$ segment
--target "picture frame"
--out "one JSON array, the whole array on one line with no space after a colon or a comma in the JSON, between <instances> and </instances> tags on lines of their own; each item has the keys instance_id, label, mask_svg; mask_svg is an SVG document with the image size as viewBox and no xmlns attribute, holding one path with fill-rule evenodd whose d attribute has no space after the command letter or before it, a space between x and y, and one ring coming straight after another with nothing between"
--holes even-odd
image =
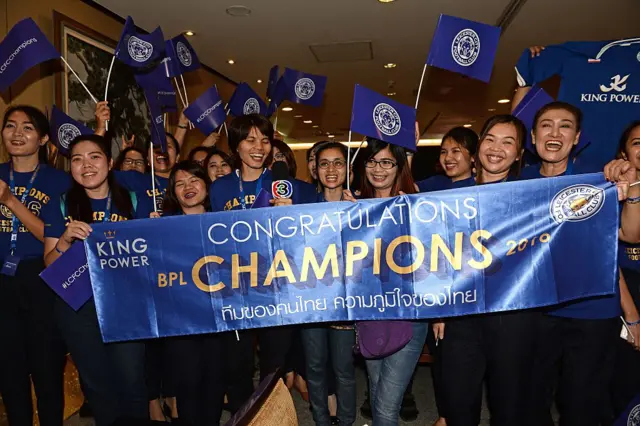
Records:
<instances>
[{"instance_id":1,"label":"picture frame","mask_svg":"<svg viewBox=\"0 0 640 426\"><path fill-rule=\"evenodd\" d=\"M118 42L82 24L55 10L53 16L55 46L82 80L94 97L100 101L105 99L105 87L109 68ZM111 146L114 157L120 152L122 138L129 139L135 135L135 146L145 149L150 138L150 118L143 90L136 83L133 70L116 59L113 66L107 97L111 111L108 136L112 141ZM84 123L90 128L96 128L95 104L75 76L65 67L55 82L55 103L63 111L72 118Z\"/></svg>"}]
</instances>

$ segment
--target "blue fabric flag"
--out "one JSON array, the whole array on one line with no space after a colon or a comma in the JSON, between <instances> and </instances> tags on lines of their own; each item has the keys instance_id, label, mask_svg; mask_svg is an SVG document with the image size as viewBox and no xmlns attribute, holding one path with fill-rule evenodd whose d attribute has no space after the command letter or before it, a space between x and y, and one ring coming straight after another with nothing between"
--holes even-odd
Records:
<instances>
[{"instance_id":1,"label":"blue fabric flag","mask_svg":"<svg viewBox=\"0 0 640 426\"><path fill-rule=\"evenodd\" d=\"M82 123L73 119L59 109L54 105L51 110L50 124L51 126L51 136L60 152L65 156L69 156L69 145L74 138L80 135L89 135L95 132Z\"/></svg>"},{"instance_id":2,"label":"blue fabric flag","mask_svg":"<svg viewBox=\"0 0 640 426\"><path fill-rule=\"evenodd\" d=\"M614 295L617 284L618 199L615 186L605 181L601 173L486 185L380 199L298 205L94 224L85 245L101 332L106 342L306 323L365 320L409 320L450 317L544 307L589 297Z\"/></svg>"},{"instance_id":3,"label":"blue fabric flag","mask_svg":"<svg viewBox=\"0 0 640 426\"><path fill-rule=\"evenodd\" d=\"M269 117L273 115L277 110L279 106L283 101L287 99L287 94L288 90L285 81L282 76L277 82L273 91L273 95L270 101L266 116Z\"/></svg>"},{"instance_id":4,"label":"blue fabric flag","mask_svg":"<svg viewBox=\"0 0 640 426\"><path fill-rule=\"evenodd\" d=\"M82 307L93 295L86 255L84 247L81 242L75 243L52 264L40 273L40 277L49 285L54 292L76 311Z\"/></svg>"},{"instance_id":5,"label":"blue fabric flag","mask_svg":"<svg viewBox=\"0 0 640 426\"><path fill-rule=\"evenodd\" d=\"M166 76L166 70L165 65L161 63L148 72L139 72L134 75L137 83L149 96L155 96L163 112L170 111L177 111L177 103L176 92L169 77Z\"/></svg>"},{"instance_id":6,"label":"blue fabric flag","mask_svg":"<svg viewBox=\"0 0 640 426\"><path fill-rule=\"evenodd\" d=\"M322 105L327 80L327 76L322 76L310 74L287 68L285 68L285 72L281 78L285 86L286 94L286 98L292 102L302 104L318 107ZM277 98L278 89L276 85L276 94L273 96Z\"/></svg>"},{"instance_id":7,"label":"blue fabric flag","mask_svg":"<svg viewBox=\"0 0 640 426\"><path fill-rule=\"evenodd\" d=\"M400 146L415 152L417 150L415 134L416 109L399 103L357 84L355 88L350 129L363 135L381 140L385 142Z\"/></svg>"},{"instance_id":8,"label":"blue fabric flag","mask_svg":"<svg viewBox=\"0 0 640 426\"><path fill-rule=\"evenodd\" d=\"M625 410L618 418L612 426L636 426L640 425L640 393L631 401Z\"/></svg>"},{"instance_id":9,"label":"blue fabric flag","mask_svg":"<svg viewBox=\"0 0 640 426\"><path fill-rule=\"evenodd\" d=\"M185 115L203 134L208 135L212 133L224 123L227 115L224 109L223 103L218 93L217 89L214 85L204 93L184 110Z\"/></svg>"},{"instance_id":10,"label":"blue fabric flag","mask_svg":"<svg viewBox=\"0 0 640 426\"><path fill-rule=\"evenodd\" d=\"M0 44L0 92L3 92L11 86L19 77L32 67L43 62L56 58L61 58L60 54L50 42L31 18L26 18L14 25Z\"/></svg>"},{"instance_id":11,"label":"blue fabric flag","mask_svg":"<svg viewBox=\"0 0 640 426\"><path fill-rule=\"evenodd\" d=\"M515 109L512 114L522 120L527 129L527 138L526 149L537 155L535 147L532 142L531 133L533 127L535 115L539 109L554 101L552 97L538 85L533 85ZM576 156L583 149L588 146L590 142L585 132L582 130L578 143L572 151L572 156Z\"/></svg>"},{"instance_id":12,"label":"blue fabric flag","mask_svg":"<svg viewBox=\"0 0 640 426\"><path fill-rule=\"evenodd\" d=\"M228 104L230 112L235 116L240 116L255 113L265 115L267 114L267 106L257 93L246 83L240 83L236 88Z\"/></svg>"},{"instance_id":13,"label":"blue fabric flag","mask_svg":"<svg viewBox=\"0 0 640 426\"><path fill-rule=\"evenodd\" d=\"M195 51L184 35L181 34L165 42L167 66L167 77L175 77L194 70L198 69L201 65Z\"/></svg>"},{"instance_id":14,"label":"blue fabric flag","mask_svg":"<svg viewBox=\"0 0 640 426\"><path fill-rule=\"evenodd\" d=\"M269 75L269 77L267 89L267 97L270 101L272 99L275 92L275 89L279 79L279 67L280 66L276 65L271 68Z\"/></svg>"},{"instance_id":15,"label":"blue fabric flag","mask_svg":"<svg viewBox=\"0 0 640 426\"><path fill-rule=\"evenodd\" d=\"M427 65L441 68L458 73L486 82L490 80L501 31L499 27L484 24L456 17L441 14L433 37L429 54L427 60Z\"/></svg>"},{"instance_id":16,"label":"blue fabric flag","mask_svg":"<svg viewBox=\"0 0 640 426\"><path fill-rule=\"evenodd\" d=\"M163 152L167 152L166 139L166 135L164 118L164 114L162 108L155 90L143 89L149 110L151 125L151 141L154 146L161 147Z\"/></svg>"},{"instance_id":17,"label":"blue fabric flag","mask_svg":"<svg viewBox=\"0 0 640 426\"><path fill-rule=\"evenodd\" d=\"M129 16L126 21L119 41L115 51L115 56L121 61L129 66L138 68L147 66L163 57L165 49L164 38L161 28L159 27L149 34L141 34L137 32L133 19Z\"/></svg>"}]
</instances>

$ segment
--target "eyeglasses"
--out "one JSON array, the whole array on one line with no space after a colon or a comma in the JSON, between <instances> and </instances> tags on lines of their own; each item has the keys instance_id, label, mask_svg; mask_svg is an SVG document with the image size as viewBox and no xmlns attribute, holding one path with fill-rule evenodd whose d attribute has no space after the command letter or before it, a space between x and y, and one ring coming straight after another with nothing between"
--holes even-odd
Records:
<instances>
[{"instance_id":1,"label":"eyeglasses","mask_svg":"<svg viewBox=\"0 0 640 426\"><path fill-rule=\"evenodd\" d=\"M205 160L203 159L201 160L195 160L194 162L201 166L204 166L204 162Z\"/></svg>"},{"instance_id":2,"label":"eyeglasses","mask_svg":"<svg viewBox=\"0 0 640 426\"><path fill-rule=\"evenodd\" d=\"M134 166L132 165L139 166L144 166L146 161L142 160L126 159L123 161L123 165L130 166Z\"/></svg>"},{"instance_id":3,"label":"eyeglasses","mask_svg":"<svg viewBox=\"0 0 640 426\"><path fill-rule=\"evenodd\" d=\"M282 153L279 152L274 155L274 159L277 161L285 161L286 159L285 155Z\"/></svg>"},{"instance_id":4,"label":"eyeglasses","mask_svg":"<svg viewBox=\"0 0 640 426\"><path fill-rule=\"evenodd\" d=\"M379 161L372 159L366 161L365 166L367 168L374 168L378 165L383 169L391 169L397 166L398 165L394 162L390 160L383 160Z\"/></svg>"},{"instance_id":5,"label":"eyeglasses","mask_svg":"<svg viewBox=\"0 0 640 426\"><path fill-rule=\"evenodd\" d=\"M346 165L346 161L338 159L338 160L331 161L327 160L322 160L317 166L321 169L327 169L332 165L337 169L343 169Z\"/></svg>"}]
</instances>

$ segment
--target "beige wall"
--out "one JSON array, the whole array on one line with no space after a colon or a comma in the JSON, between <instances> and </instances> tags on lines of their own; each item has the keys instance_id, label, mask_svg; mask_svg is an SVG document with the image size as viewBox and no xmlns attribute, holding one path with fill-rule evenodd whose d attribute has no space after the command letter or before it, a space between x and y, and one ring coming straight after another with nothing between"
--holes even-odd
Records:
<instances>
[{"instance_id":1,"label":"beige wall","mask_svg":"<svg viewBox=\"0 0 640 426\"><path fill-rule=\"evenodd\" d=\"M123 26L121 23L79 0L0 0L0 34L3 39L9 29L19 21L27 17L32 17L51 42L55 44L54 37L53 10L57 11L82 24L114 40L118 40ZM36 67L19 79L8 92L2 94L0 102L0 113L4 112L7 103L33 105L41 109L48 108L54 103L54 84L58 73L62 72L62 66L61 61L53 61ZM229 99L234 87L222 78L202 69L184 76L190 101L195 99L213 84L217 85L223 99ZM197 130L191 130L188 135L185 151L198 144L205 137ZM221 140L221 148L226 150L226 139ZM166 34L166 38L175 34Z\"/></svg>"}]
</instances>

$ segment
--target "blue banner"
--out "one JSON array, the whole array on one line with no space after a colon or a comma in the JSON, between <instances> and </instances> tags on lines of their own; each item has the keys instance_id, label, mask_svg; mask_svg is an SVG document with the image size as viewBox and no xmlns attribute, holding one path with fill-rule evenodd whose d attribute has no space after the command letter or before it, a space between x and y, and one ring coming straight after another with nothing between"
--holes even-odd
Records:
<instances>
[{"instance_id":1,"label":"blue banner","mask_svg":"<svg viewBox=\"0 0 640 426\"><path fill-rule=\"evenodd\" d=\"M599 173L498 184L381 199L302 205L99 224L93 224L93 232L85 242L94 295L103 337L106 342L316 322L388 319L426 319L522 309L552 305L579 298L613 294L616 283L618 224L617 192Z\"/></svg>"}]
</instances>

